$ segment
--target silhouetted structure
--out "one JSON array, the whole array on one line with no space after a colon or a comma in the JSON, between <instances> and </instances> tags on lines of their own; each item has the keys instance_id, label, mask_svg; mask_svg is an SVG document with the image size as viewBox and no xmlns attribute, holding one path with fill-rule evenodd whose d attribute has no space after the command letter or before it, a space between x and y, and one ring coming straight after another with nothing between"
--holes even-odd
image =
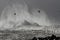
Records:
<instances>
[{"instance_id":1,"label":"silhouetted structure","mask_svg":"<svg viewBox=\"0 0 60 40\"><path fill-rule=\"evenodd\" d=\"M33 37L32 40L37 40L37 38L35 37Z\"/></svg>"},{"instance_id":2,"label":"silhouetted structure","mask_svg":"<svg viewBox=\"0 0 60 40\"><path fill-rule=\"evenodd\" d=\"M60 40L60 37L56 37L53 33L52 36L44 37L46 38L41 37L37 37L39 38L35 37L31 40L38 40L36 39L41 40Z\"/></svg>"}]
</instances>

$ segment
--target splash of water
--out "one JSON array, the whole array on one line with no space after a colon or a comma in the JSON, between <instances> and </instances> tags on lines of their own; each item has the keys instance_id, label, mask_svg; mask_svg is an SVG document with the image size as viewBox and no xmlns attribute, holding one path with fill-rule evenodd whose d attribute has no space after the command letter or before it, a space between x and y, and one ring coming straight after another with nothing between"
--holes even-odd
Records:
<instances>
[{"instance_id":1,"label":"splash of water","mask_svg":"<svg viewBox=\"0 0 60 40\"><path fill-rule=\"evenodd\" d=\"M17 2L16 4L13 4L10 6L9 4L6 8L4 8L4 10L2 11L2 15L1 15L1 21L0 21L0 24L2 28L4 27L4 28L13 28L13 26L14 24L21 25L26 19L29 22L33 24L36 23L40 25L47 26L50 25L50 23L48 18L46 14L43 10L40 10L40 13L37 12L37 9L32 10L32 14L29 13L28 11L28 6L25 4L26 5L18 4ZM16 15L13 14L16 13ZM10 23L10 20L12 23ZM12 24L12 23L14 23ZM18 24L17 23L18 23ZM33 26L32 27L33 27Z\"/></svg>"},{"instance_id":2,"label":"splash of water","mask_svg":"<svg viewBox=\"0 0 60 40\"><path fill-rule=\"evenodd\" d=\"M46 26L50 26L51 24L49 19L45 11L44 11L40 9L40 13L39 11L38 13L39 9L36 9L32 10L33 17L32 15L34 21L40 25Z\"/></svg>"}]
</instances>

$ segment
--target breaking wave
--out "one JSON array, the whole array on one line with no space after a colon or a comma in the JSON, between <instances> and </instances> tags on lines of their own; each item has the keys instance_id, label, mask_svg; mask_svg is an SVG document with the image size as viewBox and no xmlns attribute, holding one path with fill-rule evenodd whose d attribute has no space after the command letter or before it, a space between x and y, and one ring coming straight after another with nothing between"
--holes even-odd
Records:
<instances>
[{"instance_id":1,"label":"breaking wave","mask_svg":"<svg viewBox=\"0 0 60 40\"><path fill-rule=\"evenodd\" d=\"M31 11L32 14L31 14L28 12L28 7L27 4L25 4L23 5L23 4L19 4L18 2L16 3L11 4L5 7L4 10L2 11L2 14L1 14L0 26L1 28L6 28L9 29L9 28L13 28L16 27L17 28L17 25L21 26L22 25L25 23L25 20L26 20L26 23L28 22L28 23L30 23L30 25L33 25L34 24L34 25L37 25L38 24L40 26L41 24L42 26L48 26L51 25L50 21L49 21L48 17L44 11L40 9L40 13L38 12L38 9L35 9L33 8L33 10ZM39 27L40 29L44 27ZM14 15L14 13L17 13ZM32 28L35 28L32 26ZM35 23L35 24L34 23ZM26 25L26 24L25 24ZM26 26L25 26L26 27ZM37 28L37 27L36 27Z\"/></svg>"}]
</instances>

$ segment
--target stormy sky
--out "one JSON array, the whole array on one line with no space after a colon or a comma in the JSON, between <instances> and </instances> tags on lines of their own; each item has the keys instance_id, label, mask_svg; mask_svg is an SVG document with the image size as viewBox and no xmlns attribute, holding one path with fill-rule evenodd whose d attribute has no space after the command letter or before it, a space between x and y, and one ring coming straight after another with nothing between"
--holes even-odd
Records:
<instances>
[{"instance_id":1,"label":"stormy sky","mask_svg":"<svg viewBox=\"0 0 60 40\"><path fill-rule=\"evenodd\" d=\"M39 8L44 10L45 12L46 10L46 13L49 19L52 23L56 23L60 24L60 0L24 0L28 5L30 9L35 8ZM12 2L12 0L0 0L0 15L2 11L7 5L9 5L10 2ZM23 2L23 0L18 0L18 2Z\"/></svg>"}]
</instances>

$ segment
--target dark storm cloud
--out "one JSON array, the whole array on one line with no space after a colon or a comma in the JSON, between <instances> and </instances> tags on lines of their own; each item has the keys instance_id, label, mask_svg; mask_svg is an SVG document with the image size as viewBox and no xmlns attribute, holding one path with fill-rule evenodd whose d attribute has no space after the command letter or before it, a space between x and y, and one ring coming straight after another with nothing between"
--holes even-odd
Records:
<instances>
[{"instance_id":1,"label":"dark storm cloud","mask_svg":"<svg viewBox=\"0 0 60 40\"><path fill-rule=\"evenodd\" d=\"M34 8L38 8L42 9L46 11L48 16L51 21L55 23L55 22L60 23L60 0L23 0L29 5L30 9ZM11 2L12 2L14 1L12 0L0 0L0 14L2 12L3 8ZM17 0L13 2L15 2L17 1L20 2L24 2L21 0Z\"/></svg>"}]
</instances>

